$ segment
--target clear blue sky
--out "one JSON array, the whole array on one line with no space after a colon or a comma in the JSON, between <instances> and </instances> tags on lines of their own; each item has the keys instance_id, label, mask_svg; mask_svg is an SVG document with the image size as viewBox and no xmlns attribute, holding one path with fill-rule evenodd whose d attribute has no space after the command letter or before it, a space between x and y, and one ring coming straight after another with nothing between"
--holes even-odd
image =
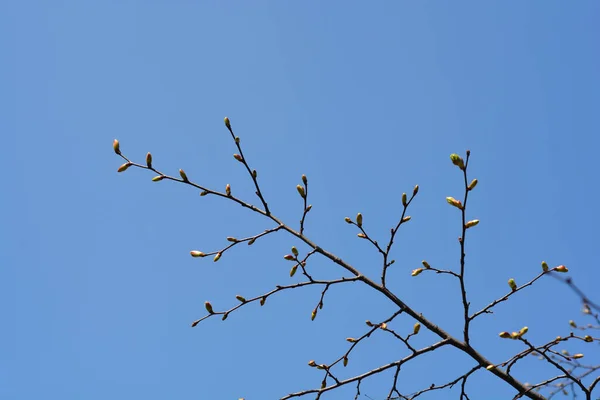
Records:
<instances>
[{"instance_id":1,"label":"clear blue sky","mask_svg":"<svg viewBox=\"0 0 600 400\"><path fill-rule=\"evenodd\" d=\"M288 281L290 264L282 258L296 242L284 234L228 252L218 263L188 256L191 249L214 251L224 245L226 236L245 237L273 226L229 202L199 197L195 190L168 182L151 183L152 175L141 170L115 171L121 162L110 146L117 137L124 153L139 162L151 150L156 167L172 174L184 167L191 179L221 190L228 182L243 199L255 200L222 121L229 116L275 214L297 227L302 207L295 188L304 172L309 177L311 211L307 224L307 235L369 275L379 276L379 257L342 218L363 212L366 229L383 242L400 214L400 194L418 184L422 187L410 214L414 219L400 231L390 280L401 298L452 333L460 334L458 289L450 279L426 274L411 279L410 273L423 259L440 268L457 267L459 215L443 198L461 194L461 176L448 157L451 152L472 151L471 176L481 181L469 201L469 217L482 220L468 237L468 283L474 308L506 293L508 277L522 282L538 273L540 260L568 265L576 282L592 293L599 283L598 140L600 4L596 1L399 2L165 1L124 1L3 1L0 6L0 124L2 139L3 194L0 199L0 300L3 322L0 331L0 399L273 399L292 391L320 386L321 374L305 365L310 360L329 363L348 347L344 338L365 333L364 319L378 321L393 311L384 299L357 285L331 290L316 321L309 318L320 292L308 289L270 299L264 308L250 306L223 322L214 318L192 330L188 324L203 315L205 299L221 310L236 303L235 294L251 297ZM499 340L496 333L529 325L529 338L538 343L569 332L568 319L581 320L577 298L549 277L474 325L475 346L496 363L522 348L516 342ZM400 389L408 392L454 377L474 364L453 351L442 351L402 370ZM353 358L344 374L359 373L404 355L402 347L380 333ZM472 398L509 398L513 391L483 370L468 386ZM391 375L364 382L362 392L376 400L386 397ZM533 361L516 374L524 382L554 375ZM311 266L316 276L334 277L340 274L329 262L315 258ZM393 328L407 333L415 321L402 317ZM325 398L352 398L354 387ZM423 332L414 343L425 346L434 339ZM456 397L454 393L434 393L429 399Z\"/></svg>"}]
</instances>

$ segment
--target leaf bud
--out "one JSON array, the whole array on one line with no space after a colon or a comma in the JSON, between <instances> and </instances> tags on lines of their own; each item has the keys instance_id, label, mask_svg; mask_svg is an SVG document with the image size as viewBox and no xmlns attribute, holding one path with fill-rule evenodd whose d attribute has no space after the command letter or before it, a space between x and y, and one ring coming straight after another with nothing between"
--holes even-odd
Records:
<instances>
[{"instance_id":1,"label":"leaf bud","mask_svg":"<svg viewBox=\"0 0 600 400\"><path fill-rule=\"evenodd\" d=\"M499 336L502 338L509 339L507 338L512 338L511 334L509 332L503 331L504 332L500 332Z\"/></svg>"},{"instance_id":2,"label":"leaf bud","mask_svg":"<svg viewBox=\"0 0 600 400\"><path fill-rule=\"evenodd\" d=\"M415 185L414 189L413 190L413 196L416 196L419 190L419 185Z\"/></svg>"},{"instance_id":3,"label":"leaf bud","mask_svg":"<svg viewBox=\"0 0 600 400\"><path fill-rule=\"evenodd\" d=\"M131 165L131 164L132 163L128 162L124 164L123 164L119 167L117 171L119 172L123 172L128 169Z\"/></svg>"},{"instance_id":4,"label":"leaf bud","mask_svg":"<svg viewBox=\"0 0 600 400\"><path fill-rule=\"evenodd\" d=\"M575 354L570 357L573 359L579 359L584 357L584 354L580 353L576 354Z\"/></svg>"},{"instance_id":5,"label":"leaf bud","mask_svg":"<svg viewBox=\"0 0 600 400\"><path fill-rule=\"evenodd\" d=\"M411 220L411 216L404 216L406 217L402 218L401 222L404 223L405 223Z\"/></svg>"},{"instance_id":6,"label":"leaf bud","mask_svg":"<svg viewBox=\"0 0 600 400\"><path fill-rule=\"evenodd\" d=\"M343 359L343 365L345 368L348 364L348 357L345 356Z\"/></svg>"},{"instance_id":7,"label":"leaf bud","mask_svg":"<svg viewBox=\"0 0 600 400\"><path fill-rule=\"evenodd\" d=\"M225 117L224 120L225 126L230 130L231 130L231 126L230 121L228 117Z\"/></svg>"},{"instance_id":8,"label":"leaf bud","mask_svg":"<svg viewBox=\"0 0 600 400\"><path fill-rule=\"evenodd\" d=\"M468 221L465 225L465 228L468 229L475 226L479 223L479 220L475 219L476 220L472 220Z\"/></svg>"},{"instance_id":9,"label":"leaf bud","mask_svg":"<svg viewBox=\"0 0 600 400\"><path fill-rule=\"evenodd\" d=\"M478 180L477 179L473 179L469 185L468 186L468 190L472 190L477 186L478 182Z\"/></svg>"},{"instance_id":10,"label":"leaf bud","mask_svg":"<svg viewBox=\"0 0 600 400\"><path fill-rule=\"evenodd\" d=\"M361 213L358 213L356 217L356 222L359 227L362 227L363 218Z\"/></svg>"},{"instance_id":11,"label":"leaf bud","mask_svg":"<svg viewBox=\"0 0 600 400\"><path fill-rule=\"evenodd\" d=\"M146 156L146 164L148 168L152 168L152 156L150 152L148 152Z\"/></svg>"},{"instance_id":12,"label":"leaf bud","mask_svg":"<svg viewBox=\"0 0 600 400\"><path fill-rule=\"evenodd\" d=\"M450 155L450 158L453 164L457 166L462 170L465 168L463 159L457 154L454 153Z\"/></svg>"},{"instance_id":13,"label":"leaf bud","mask_svg":"<svg viewBox=\"0 0 600 400\"><path fill-rule=\"evenodd\" d=\"M517 289L517 285L514 279L512 278L511 277L508 281L508 284L512 291L515 291Z\"/></svg>"},{"instance_id":14,"label":"leaf bud","mask_svg":"<svg viewBox=\"0 0 600 400\"><path fill-rule=\"evenodd\" d=\"M230 184L227 184L226 187L225 192L226 190L226 195L229 196L231 196L231 188Z\"/></svg>"},{"instance_id":15,"label":"leaf bud","mask_svg":"<svg viewBox=\"0 0 600 400\"><path fill-rule=\"evenodd\" d=\"M213 314L214 313L213 308L210 302L206 301L205 303L205 307L207 311L209 314Z\"/></svg>"},{"instance_id":16,"label":"leaf bud","mask_svg":"<svg viewBox=\"0 0 600 400\"><path fill-rule=\"evenodd\" d=\"M243 162L243 159L241 155L239 154L234 154L233 156L237 161L242 162Z\"/></svg>"},{"instance_id":17,"label":"leaf bud","mask_svg":"<svg viewBox=\"0 0 600 400\"><path fill-rule=\"evenodd\" d=\"M449 204L461 210L463 209L462 203L454 198L452 197L447 197L446 199Z\"/></svg>"},{"instance_id":18,"label":"leaf bud","mask_svg":"<svg viewBox=\"0 0 600 400\"><path fill-rule=\"evenodd\" d=\"M417 268L412 271L411 276L413 276L414 277L419 275L423 270L423 268Z\"/></svg>"},{"instance_id":19,"label":"leaf bud","mask_svg":"<svg viewBox=\"0 0 600 400\"><path fill-rule=\"evenodd\" d=\"M568 272L568 268L567 267L563 265L558 265L560 266L555 267L555 271L558 272L564 273Z\"/></svg>"},{"instance_id":20,"label":"leaf bud","mask_svg":"<svg viewBox=\"0 0 600 400\"><path fill-rule=\"evenodd\" d=\"M358 340L357 339L349 337L345 339L347 340L345 341L351 342L349 343L354 343Z\"/></svg>"},{"instance_id":21,"label":"leaf bud","mask_svg":"<svg viewBox=\"0 0 600 400\"><path fill-rule=\"evenodd\" d=\"M366 239L367 236L363 233L359 233L356 235L360 238Z\"/></svg>"},{"instance_id":22,"label":"leaf bud","mask_svg":"<svg viewBox=\"0 0 600 400\"><path fill-rule=\"evenodd\" d=\"M547 263L545 262L547 261L542 261L541 265L542 267L543 272L547 272L549 269L549 267Z\"/></svg>"},{"instance_id":23,"label":"leaf bud","mask_svg":"<svg viewBox=\"0 0 600 400\"><path fill-rule=\"evenodd\" d=\"M190 251L191 256L196 258L199 257L205 257L206 255L206 254L200 251L194 250L192 251Z\"/></svg>"},{"instance_id":24,"label":"leaf bud","mask_svg":"<svg viewBox=\"0 0 600 400\"><path fill-rule=\"evenodd\" d=\"M292 261L296 258L293 255L289 254L288 254L284 256L284 259L290 261Z\"/></svg>"},{"instance_id":25,"label":"leaf bud","mask_svg":"<svg viewBox=\"0 0 600 400\"><path fill-rule=\"evenodd\" d=\"M121 155L120 146L119 142L116 138L113 142L113 148L114 152L118 155Z\"/></svg>"},{"instance_id":26,"label":"leaf bud","mask_svg":"<svg viewBox=\"0 0 600 400\"><path fill-rule=\"evenodd\" d=\"M306 196L304 188L300 185L296 185L298 186L296 187L298 192L303 199Z\"/></svg>"},{"instance_id":27,"label":"leaf bud","mask_svg":"<svg viewBox=\"0 0 600 400\"><path fill-rule=\"evenodd\" d=\"M347 222L349 224L353 223L352 222L352 221L349 217L345 217L344 219L346 223Z\"/></svg>"},{"instance_id":28,"label":"leaf bud","mask_svg":"<svg viewBox=\"0 0 600 400\"><path fill-rule=\"evenodd\" d=\"M186 174L182 168L181 170L180 168L179 173L181 177L184 182L188 182L188 179Z\"/></svg>"},{"instance_id":29,"label":"leaf bud","mask_svg":"<svg viewBox=\"0 0 600 400\"><path fill-rule=\"evenodd\" d=\"M413 334L415 335L419 333L421 326L421 324L417 322L417 323L414 324L413 330Z\"/></svg>"},{"instance_id":30,"label":"leaf bud","mask_svg":"<svg viewBox=\"0 0 600 400\"><path fill-rule=\"evenodd\" d=\"M402 202L403 206L407 206L407 195L408 194L404 193L402 195Z\"/></svg>"},{"instance_id":31,"label":"leaf bud","mask_svg":"<svg viewBox=\"0 0 600 400\"><path fill-rule=\"evenodd\" d=\"M236 299L241 302L244 303L247 301L244 297L240 295L236 295Z\"/></svg>"},{"instance_id":32,"label":"leaf bud","mask_svg":"<svg viewBox=\"0 0 600 400\"><path fill-rule=\"evenodd\" d=\"M422 264L424 267L424 268L428 269L431 268L429 263L425 260L424 261L423 259Z\"/></svg>"},{"instance_id":33,"label":"leaf bud","mask_svg":"<svg viewBox=\"0 0 600 400\"><path fill-rule=\"evenodd\" d=\"M305 186L306 184L307 186L307 179L306 175L303 174L302 176L302 180Z\"/></svg>"},{"instance_id":34,"label":"leaf bud","mask_svg":"<svg viewBox=\"0 0 600 400\"><path fill-rule=\"evenodd\" d=\"M227 237L227 239L226 237L227 241L232 242L239 242L237 241L239 240L234 237Z\"/></svg>"},{"instance_id":35,"label":"leaf bud","mask_svg":"<svg viewBox=\"0 0 600 400\"><path fill-rule=\"evenodd\" d=\"M294 265L291 269L289 274L292 278L295 274L297 270L298 266L298 264Z\"/></svg>"},{"instance_id":36,"label":"leaf bud","mask_svg":"<svg viewBox=\"0 0 600 400\"><path fill-rule=\"evenodd\" d=\"M220 252L218 252L215 256L213 260L215 262L217 262L221 257L222 253Z\"/></svg>"}]
</instances>

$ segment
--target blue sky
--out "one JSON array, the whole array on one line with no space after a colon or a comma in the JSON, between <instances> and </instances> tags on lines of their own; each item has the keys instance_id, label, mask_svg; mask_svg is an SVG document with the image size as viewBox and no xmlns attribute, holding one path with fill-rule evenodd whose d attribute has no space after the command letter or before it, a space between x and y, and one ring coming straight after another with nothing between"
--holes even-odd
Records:
<instances>
[{"instance_id":1,"label":"blue sky","mask_svg":"<svg viewBox=\"0 0 600 400\"><path fill-rule=\"evenodd\" d=\"M459 290L451 280L433 275L409 276L424 258L438 268L456 268L458 259L459 213L446 204L444 197L461 195L461 175L448 159L449 153L472 150L470 176L480 181L469 202L469 217L482 220L467 238L467 283L474 308L506 293L508 277L523 282L539 273L540 261L568 265L576 282L589 292L597 291L598 230L598 112L600 106L598 1L399 2L317 2L67 1L4 1L0 6L0 121L4 191L0 206L0 301L3 317L0 397L7 399L84 399L129 398L269 399L320 385L321 374L305 365L310 359L328 363L347 349L346 337L365 333L364 319L381 320L393 312L392 306L360 285L332 288L316 321L309 316L320 295L316 290L295 291L270 299L263 308L248 306L224 322L214 318L191 330L189 323L202 316L206 299L220 310L236 303L235 294L251 297L289 282L290 263L282 259L292 245L307 249L284 233L226 253L218 263L189 257L189 250L215 251L226 244L225 236L246 237L272 227L269 222L229 203L169 182L152 183L148 172L132 169L117 175L121 161L110 148L117 137L125 154L141 163L149 150L157 168L174 175L183 167L191 179L221 191L228 182L242 198L255 202L252 187L240 164L230 156L236 151L222 121L229 116L274 213L296 227L303 207L295 188L304 172L309 178L311 210L306 235L367 274L378 277L380 259L343 219L362 212L367 230L383 242L400 214L400 195L419 183L421 190L409 213L413 218L399 233L389 280L401 298L452 333L460 334ZM568 319L582 320L577 298L549 277L474 324L474 345L496 363L522 349L517 342L499 340L496 333L529 325L529 338L538 344L569 332ZM399 387L407 393L453 377L474 364L455 352L443 350L403 369ZM402 357L403 349L381 333L352 357L344 377ZM509 398L513 391L483 370L468 385L472 398ZM364 383L362 393L376 400L385 398L392 378L389 374ZM555 373L532 361L516 373L520 380L534 382ZM317 276L338 277L341 271L317 257L309 266ZM403 316L392 328L407 333L415 322ZM354 386L325 398L352 398ZM435 338L423 332L414 343L424 347ZM430 400L456 396L448 392L429 395Z\"/></svg>"}]
</instances>

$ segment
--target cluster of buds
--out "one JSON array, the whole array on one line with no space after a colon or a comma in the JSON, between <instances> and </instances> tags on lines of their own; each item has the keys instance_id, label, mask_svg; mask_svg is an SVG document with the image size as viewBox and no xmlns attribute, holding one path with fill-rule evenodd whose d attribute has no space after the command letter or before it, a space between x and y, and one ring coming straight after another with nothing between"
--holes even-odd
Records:
<instances>
[{"instance_id":1,"label":"cluster of buds","mask_svg":"<svg viewBox=\"0 0 600 400\"><path fill-rule=\"evenodd\" d=\"M524 334L528 332L528 327L526 326L522 328L521 327L520 331L511 333L506 331L500 332L499 335L502 338L515 340L522 337Z\"/></svg>"}]
</instances>

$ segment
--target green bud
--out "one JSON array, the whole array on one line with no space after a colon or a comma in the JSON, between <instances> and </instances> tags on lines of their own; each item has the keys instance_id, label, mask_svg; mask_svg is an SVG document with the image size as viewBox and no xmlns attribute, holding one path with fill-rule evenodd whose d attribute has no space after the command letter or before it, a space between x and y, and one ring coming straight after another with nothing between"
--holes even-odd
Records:
<instances>
[{"instance_id":1,"label":"green bud","mask_svg":"<svg viewBox=\"0 0 600 400\"><path fill-rule=\"evenodd\" d=\"M301 197L304 198L306 196L304 188L300 185L297 185L297 190Z\"/></svg>"},{"instance_id":2,"label":"green bud","mask_svg":"<svg viewBox=\"0 0 600 400\"><path fill-rule=\"evenodd\" d=\"M118 155L121 155L120 146L119 142L116 138L113 142L113 148L114 152Z\"/></svg>"},{"instance_id":3,"label":"green bud","mask_svg":"<svg viewBox=\"0 0 600 400\"><path fill-rule=\"evenodd\" d=\"M508 284L512 291L515 291L517 289L517 285L514 279L512 278L511 277L508 281Z\"/></svg>"},{"instance_id":4,"label":"green bud","mask_svg":"<svg viewBox=\"0 0 600 400\"><path fill-rule=\"evenodd\" d=\"M361 213L358 213L356 217L356 222L359 227L362 227L363 218Z\"/></svg>"},{"instance_id":5,"label":"green bud","mask_svg":"<svg viewBox=\"0 0 600 400\"><path fill-rule=\"evenodd\" d=\"M163 175L159 175L152 178L153 183L154 182L157 182L163 180L164 178L164 176Z\"/></svg>"},{"instance_id":6,"label":"green bud","mask_svg":"<svg viewBox=\"0 0 600 400\"><path fill-rule=\"evenodd\" d=\"M146 156L146 163L148 168L152 168L152 156L150 152L148 152Z\"/></svg>"},{"instance_id":7,"label":"green bud","mask_svg":"<svg viewBox=\"0 0 600 400\"><path fill-rule=\"evenodd\" d=\"M124 164L119 167L117 171L120 173L121 172L123 172L127 170L131 165L132 164L128 162Z\"/></svg>"}]
</instances>

